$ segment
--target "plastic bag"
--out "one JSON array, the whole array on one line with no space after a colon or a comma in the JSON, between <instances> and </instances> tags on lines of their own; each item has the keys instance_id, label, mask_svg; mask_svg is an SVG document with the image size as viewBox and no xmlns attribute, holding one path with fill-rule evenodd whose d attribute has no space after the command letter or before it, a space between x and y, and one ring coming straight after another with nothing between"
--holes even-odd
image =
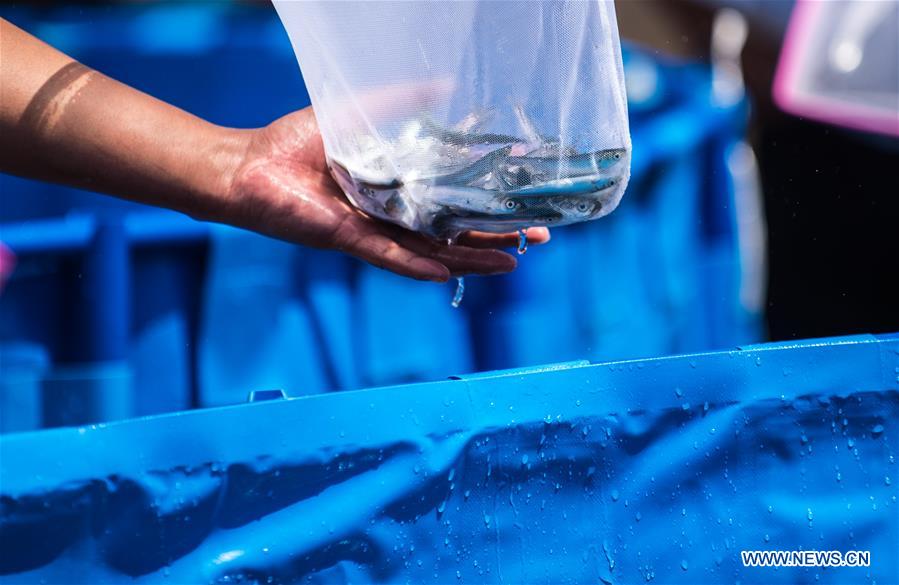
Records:
<instances>
[{"instance_id":1,"label":"plastic bag","mask_svg":"<svg viewBox=\"0 0 899 585\"><path fill-rule=\"evenodd\" d=\"M468 229L505 233L534 226L556 226L603 217L617 207L630 175L630 144L621 56L613 3L605 0L577 2L523 1L316 2L275 0L275 5L293 44L319 123L332 175L355 205L367 213L414 230L449 239Z\"/></svg>"}]
</instances>

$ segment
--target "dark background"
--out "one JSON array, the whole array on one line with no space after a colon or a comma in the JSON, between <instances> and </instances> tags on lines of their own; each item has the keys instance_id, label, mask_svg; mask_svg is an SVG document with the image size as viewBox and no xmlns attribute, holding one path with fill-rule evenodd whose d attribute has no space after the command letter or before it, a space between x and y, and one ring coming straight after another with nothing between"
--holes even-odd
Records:
<instances>
[{"instance_id":1,"label":"dark background","mask_svg":"<svg viewBox=\"0 0 899 585\"><path fill-rule=\"evenodd\" d=\"M658 53L691 59L707 59L713 12L728 5L740 10L750 21L749 35L743 57L744 76L754 105L749 137L760 163L768 229L769 287L766 320L771 341L862 333L899 331L899 161L899 140L863 134L803 119L782 112L772 103L771 88L780 48L793 0L775 0L726 2L653 0L626 1L617 2L622 37L653 47Z\"/></svg>"}]
</instances>

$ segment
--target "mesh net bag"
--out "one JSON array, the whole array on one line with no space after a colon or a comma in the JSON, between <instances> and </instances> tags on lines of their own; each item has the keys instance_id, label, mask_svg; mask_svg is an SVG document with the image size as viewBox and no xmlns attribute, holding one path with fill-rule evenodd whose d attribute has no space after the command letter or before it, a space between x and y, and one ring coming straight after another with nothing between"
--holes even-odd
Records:
<instances>
[{"instance_id":1,"label":"mesh net bag","mask_svg":"<svg viewBox=\"0 0 899 585\"><path fill-rule=\"evenodd\" d=\"M621 54L613 3L605 0L569 2L537 1L275 1L275 6L289 34L315 110L332 174L353 204L373 216L443 239L470 229L503 233L535 226L557 226L603 217L616 207L629 180L630 144Z\"/></svg>"}]
</instances>

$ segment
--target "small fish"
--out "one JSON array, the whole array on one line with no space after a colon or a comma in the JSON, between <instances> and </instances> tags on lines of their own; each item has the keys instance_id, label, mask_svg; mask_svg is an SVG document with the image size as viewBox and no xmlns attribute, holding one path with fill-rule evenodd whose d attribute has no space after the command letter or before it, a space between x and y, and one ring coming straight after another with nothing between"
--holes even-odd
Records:
<instances>
[{"instance_id":1,"label":"small fish","mask_svg":"<svg viewBox=\"0 0 899 585\"><path fill-rule=\"evenodd\" d=\"M450 130L442 127L430 120L426 119L421 122L421 127L425 134L433 137L445 144L461 147L491 144L511 144L521 141L516 137L509 135L494 133L475 133L471 132Z\"/></svg>"},{"instance_id":2,"label":"small fish","mask_svg":"<svg viewBox=\"0 0 899 585\"><path fill-rule=\"evenodd\" d=\"M610 189L619 183L620 178L594 175L589 177L583 177L565 178L511 190L506 192L509 196L526 197L542 197L571 195L585 195Z\"/></svg>"},{"instance_id":3,"label":"small fish","mask_svg":"<svg viewBox=\"0 0 899 585\"><path fill-rule=\"evenodd\" d=\"M529 156L507 157L499 174L507 186L511 188L539 183L554 179L591 175L612 170L616 167L618 163L626 158L626 149L607 149L599 151L573 156L547 156L535 157Z\"/></svg>"},{"instance_id":4,"label":"small fish","mask_svg":"<svg viewBox=\"0 0 899 585\"><path fill-rule=\"evenodd\" d=\"M593 197L578 197L562 196L548 198L547 203L566 217L572 218L587 219L602 211L603 207L603 203L599 198Z\"/></svg>"},{"instance_id":5,"label":"small fish","mask_svg":"<svg viewBox=\"0 0 899 585\"><path fill-rule=\"evenodd\" d=\"M439 235L445 233L458 233L462 231L473 230L497 233L511 232L533 226L544 226L553 225L564 220L563 214L548 207L540 209L520 207L517 212L507 214L483 213L449 206L443 208L434 216L431 224L433 232Z\"/></svg>"},{"instance_id":6,"label":"small fish","mask_svg":"<svg viewBox=\"0 0 899 585\"><path fill-rule=\"evenodd\" d=\"M451 209L457 212L474 213L495 216L500 216L513 214L525 208L525 203L497 192L478 188L433 186L416 193L416 200L433 201L437 214L443 209Z\"/></svg>"},{"instance_id":7,"label":"small fish","mask_svg":"<svg viewBox=\"0 0 899 585\"><path fill-rule=\"evenodd\" d=\"M471 164L455 172L431 178L434 185L445 185L466 186L475 181L494 171L498 165L507 158L511 150L511 146L507 146L492 151L477 160Z\"/></svg>"}]
</instances>

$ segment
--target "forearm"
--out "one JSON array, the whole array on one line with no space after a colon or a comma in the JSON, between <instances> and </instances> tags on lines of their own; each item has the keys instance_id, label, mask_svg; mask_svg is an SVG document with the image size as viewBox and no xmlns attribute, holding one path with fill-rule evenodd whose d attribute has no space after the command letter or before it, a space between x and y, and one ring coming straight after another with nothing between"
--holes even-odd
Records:
<instances>
[{"instance_id":1,"label":"forearm","mask_svg":"<svg viewBox=\"0 0 899 585\"><path fill-rule=\"evenodd\" d=\"M218 127L89 69L0 18L0 171L112 194L140 202L172 208L205 219L222 219L228 207L229 186L233 171L243 159L249 137L247 132Z\"/></svg>"}]
</instances>

